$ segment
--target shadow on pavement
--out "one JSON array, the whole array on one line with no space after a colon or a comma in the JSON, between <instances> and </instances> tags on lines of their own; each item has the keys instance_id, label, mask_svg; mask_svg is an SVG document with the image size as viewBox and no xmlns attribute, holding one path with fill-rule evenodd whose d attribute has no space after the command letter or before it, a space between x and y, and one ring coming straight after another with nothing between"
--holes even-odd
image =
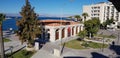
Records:
<instances>
[{"instance_id":1,"label":"shadow on pavement","mask_svg":"<svg viewBox=\"0 0 120 58\"><path fill-rule=\"evenodd\" d=\"M43 39L38 39L34 41L39 43L39 49L41 49L48 41L49 43L49 40Z\"/></svg>"},{"instance_id":2,"label":"shadow on pavement","mask_svg":"<svg viewBox=\"0 0 120 58\"><path fill-rule=\"evenodd\" d=\"M62 47L61 54L62 54L65 46L65 42Z\"/></svg>"},{"instance_id":3,"label":"shadow on pavement","mask_svg":"<svg viewBox=\"0 0 120 58\"><path fill-rule=\"evenodd\" d=\"M103 55L96 52L92 52L92 54L91 52L92 58L110 58L108 57Z\"/></svg>"},{"instance_id":4,"label":"shadow on pavement","mask_svg":"<svg viewBox=\"0 0 120 58\"><path fill-rule=\"evenodd\" d=\"M113 40L112 45L110 45L109 49L114 51L117 55L120 55L120 45L115 45L115 42Z\"/></svg>"},{"instance_id":5,"label":"shadow on pavement","mask_svg":"<svg viewBox=\"0 0 120 58\"><path fill-rule=\"evenodd\" d=\"M65 58L86 58L86 57L74 56L70 56L66 57L62 57Z\"/></svg>"},{"instance_id":6,"label":"shadow on pavement","mask_svg":"<svg viewBox=\"0 0 120 58\"><path fill-rule=\"evenodd\" d=\"M112 50L118 55L120 55L120 46L116 45L112 45L108 48L110 48L110 50Z\"/></svg>"}]
</instances>

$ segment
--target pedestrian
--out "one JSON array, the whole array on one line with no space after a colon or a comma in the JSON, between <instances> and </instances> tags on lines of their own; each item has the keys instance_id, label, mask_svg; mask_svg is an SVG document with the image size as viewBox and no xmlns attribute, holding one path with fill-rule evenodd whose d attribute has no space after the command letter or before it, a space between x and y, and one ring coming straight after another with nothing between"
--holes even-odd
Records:
<instances>
[{"instance_id":1,"label":"pedestrian","mask_svg":"<svg viewBox=\"0 0 120 58\"><path fill-rule=\"evenodd\" d=\"M115 44L114 40L112 43L113 47Z\"/></svg>"}]
</instances>

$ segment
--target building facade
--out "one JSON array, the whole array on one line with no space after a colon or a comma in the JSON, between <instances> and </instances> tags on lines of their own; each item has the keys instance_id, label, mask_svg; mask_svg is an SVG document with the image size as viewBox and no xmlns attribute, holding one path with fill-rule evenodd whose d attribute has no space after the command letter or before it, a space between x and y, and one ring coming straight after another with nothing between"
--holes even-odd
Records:
<instances>
[{"instance_id":1,"label":"building facade","mask_svg":"<svg viewBox=\"0 0 120 58\"><path fill-rule=\"evenodd\" d=\"M55 42L53 41L64 39L68 37L75 36L82 30L83 30L83 24L81 24L77 22L64 20L40 20L40 23L42 23L42 32L41 36L43 39L47 39L51 42Z\"/></svg>"},{"instance_id":2,"label":"building facade","mask_svg":"<svg viewBox=\"0 0 120 58\"><path fill-rule=\"evenodd\" d=\"M92 18L99 18L101 23L105 22L108 18L109 19L113 18L115 22L120 22L120 13L119 13L111 2L103 2L99 3L90 5L87 5L83 6L83 13L88 13L89 17L87 17L87 21L88 20Z\"/></svg>"}]
</instances>

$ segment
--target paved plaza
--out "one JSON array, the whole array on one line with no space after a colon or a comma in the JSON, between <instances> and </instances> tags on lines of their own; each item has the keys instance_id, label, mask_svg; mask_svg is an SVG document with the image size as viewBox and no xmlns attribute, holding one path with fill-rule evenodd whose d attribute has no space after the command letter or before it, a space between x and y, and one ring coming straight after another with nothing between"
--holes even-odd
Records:
<instances>
[{"instance_id":1,"label":"paved plaza","mask_svg":"<svg viewBox=\"0 0 120 58\"><path fill-rule=\"evenodd\" d=\"M68 37L70 38L62 39L62 41L50 42L45 44L36 54L31 57L34 58L40 58L38 57L47 58L76 58L74 57L78 58L76 57L81 58L113 58L118 57L119 58L120 57L119 54L120 56L119 52L115 52L117 51L113 49L112 51L111 46L111 44L108 48L100 49L101 48L97 49L88 49L78 50L65 47L60 46L61 43L64 43L71 40L76 39L79 37ZM62 53L60 57L59 55L59 57L53 54L54 52L53 53L54 49L61 50L62 50ZM118 46L120 45L119 43L116 42L118 42L118 38L116 38L115 42L115 46L117 46L114 48L118 48L117 47ZM106 31L104 29L104 35L106 32L110 32L110 33L108 34L112 34L117 32L119 31L112 31L111 33L110 31L106 30ZM116 33L115 35L117 36Z\"/></svg>"},{"instance_id":2,"label":"paved plaza","mask_svg":"<svg viewBox=\"0 0 120 58\"><path fill-rule=\"evenodd\" d=\"M75 36L73 37L64 38L64 39L53 42L47 42L41 49L37 51L38 52L34 54L31 58L41 58L39 57L46 58L72 58L70 57L75 58L75 57L82 58L99 58L97 57L102 58L110 58L114 57L112 58L116 57L120 57L119 54L120 56L119 52L116 52L119 50L120 50L120 49L113 49L112 49L110 45L108 48L100 49L101 48L97 49L87 49L79 50L68 48L63 46L59 46L61 45L61 43L69 42L67 41L73 40L78 38L80 37ZM16 51L24 47L25 47L26 44L21 45L20 41L19 41L17 36L15 35L17 34L8 34L7 36L7 32L4 32L4 35L12 41L5 43L4 42L5 47L5 51L7 51L4 53L7 53L11 52L10 47L11 46L15 47L13 49L13 51ZM108 35L113 34L117 36L119 34L116 34L120 31L113 31L105 30L101 30L97 33L104 32L104 34L110 34ZM120 43L120 39L119 41L118 36L115 40L115 47L116 47L120 48L120 45L119 47ZM61 51L62 51L61 55L59 56L54 55L54 49Z\"/></svg>"}]
</instances>

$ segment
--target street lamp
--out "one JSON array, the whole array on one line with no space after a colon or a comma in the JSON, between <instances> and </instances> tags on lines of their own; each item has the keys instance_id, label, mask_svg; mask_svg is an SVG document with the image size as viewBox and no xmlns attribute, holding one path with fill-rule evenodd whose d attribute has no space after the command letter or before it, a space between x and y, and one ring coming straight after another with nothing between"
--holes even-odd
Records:
<instances>
[{"instance_id":1,"label":"street lamp","mask_svg":"<svg viewBox=\"0 0 120 58\"><path fill-rule=\"evenodd\" d=\"M102 49L102 53L104 50L104 35L103 37L103 38L102 42L103 40L102 48L101 46ZM103 32L100 34L103 35Z\"/></svg>"}]
</instances>

